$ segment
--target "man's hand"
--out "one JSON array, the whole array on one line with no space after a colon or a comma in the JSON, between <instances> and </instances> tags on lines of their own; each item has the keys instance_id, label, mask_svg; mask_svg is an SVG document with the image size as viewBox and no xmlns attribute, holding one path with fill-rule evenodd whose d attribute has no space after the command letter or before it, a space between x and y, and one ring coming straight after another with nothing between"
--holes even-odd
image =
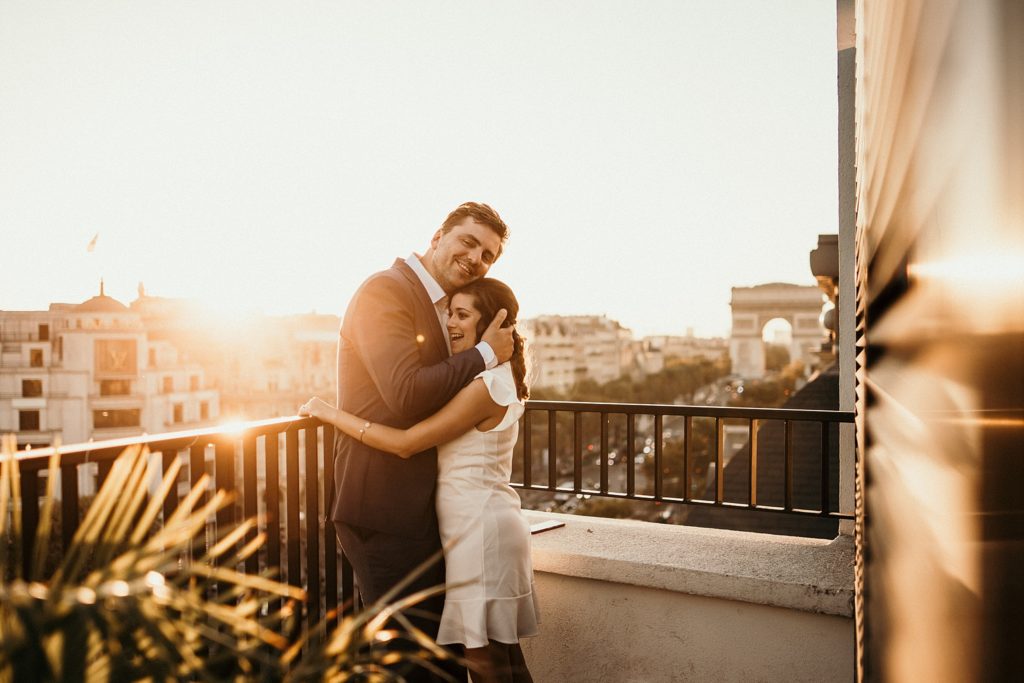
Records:
<instances>
[{"instance_id":1,"label":"man's hand","mask_svg":"<svg viewBox=\"0 0 1024 683\"><path fill-rule=\"evenodd\" d=\"M494 353L499 364L506 362L511 358L514 347L512 334L513 326L501 327L507 317L507 310L503 308L498 311L482 336L481 341L489 344Z\"/></svg>"}]
</instances>

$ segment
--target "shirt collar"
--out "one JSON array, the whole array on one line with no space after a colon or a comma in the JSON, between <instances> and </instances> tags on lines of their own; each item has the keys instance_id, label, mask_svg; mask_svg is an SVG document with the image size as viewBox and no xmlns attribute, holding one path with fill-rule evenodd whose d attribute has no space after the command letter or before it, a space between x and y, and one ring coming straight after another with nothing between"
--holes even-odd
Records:
<instances>
[{"instance_id":1,"label":"shirt collar","mask_svg":"<svg viewBox=\"0 0 1024 683\"><path fill-rule=\"evenodd\" d=\"M421 261L419 256L414 251L405 261L417 276L423 285L432 303L436 305L447 299L447 294L425 268Z\"/></svg>"}]
</instances>

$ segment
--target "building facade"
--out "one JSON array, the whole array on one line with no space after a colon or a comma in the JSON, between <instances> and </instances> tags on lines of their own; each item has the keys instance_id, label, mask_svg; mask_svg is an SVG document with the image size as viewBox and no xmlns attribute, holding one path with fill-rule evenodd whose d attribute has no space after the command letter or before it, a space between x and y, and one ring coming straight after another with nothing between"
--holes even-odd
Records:
<instances>
[{"instance_id":1,"label":"building facade","mask_svg":"<svg viewBox=\"0 0 1024 683\"><path fill-rule=\"evenodd\" d=\"M58 435L64 444L194 428L214 424L220 412L218 391L207 388L203 368L183 360L174 346L166 341L149 338L141 317L116 300L103 294L102 283L100 294L81 304L52 304L47 311L0 311L0 432L15 432L20 446L49 445Z\"/></svg>"},{"instance_id":2,"label":"building facade","mask_svg":"<svg viewBox=\"0 0 1024 683\"><path fill-rule=\"evenodd\" d=\"M524 321L525 333L529 343L532 381L534 386L564 391L581 381L588 380L603 383L619 378L632 364L632 336L630 330L604 316L570 316L546 315Z\"/></svg>"}]
</instances>

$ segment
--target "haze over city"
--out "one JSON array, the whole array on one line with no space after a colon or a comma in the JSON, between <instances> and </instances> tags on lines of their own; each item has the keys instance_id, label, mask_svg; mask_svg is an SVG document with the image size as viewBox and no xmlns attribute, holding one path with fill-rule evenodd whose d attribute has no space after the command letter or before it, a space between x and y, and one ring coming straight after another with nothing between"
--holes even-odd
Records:
<instances>
[{"instance_id":1,"label":"haze over city","mask_svg":"<svg viewBox=\"0 0 1024 683\"><path fill-rule=\"evenodd\" d=\"M80 4L0 3L0 214L4 260L0 273L0 309L43 309L55 301L83 301L96 293L102 275L108 294L128 303L141 280L151 295L199 299L222 312L341 313L359 282L397 257L427 249L429 237L450 209L465 200L487 201L501 213L513 232L505 254L490 272L517 290L524 318L542 314L607 314L640 335L693 331L704 336L728 334L730 287L780 281L813 285L807 261L819 233L836 232L836 83L833 3L804 2L487 3L207 3L196 5L106 2Z\"/></svg>"}]
</instances>

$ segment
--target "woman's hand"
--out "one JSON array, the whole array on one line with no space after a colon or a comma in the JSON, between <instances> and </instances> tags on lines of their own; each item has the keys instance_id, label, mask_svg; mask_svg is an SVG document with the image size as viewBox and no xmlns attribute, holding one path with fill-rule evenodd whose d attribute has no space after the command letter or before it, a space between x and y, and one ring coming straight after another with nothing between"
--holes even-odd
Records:
<instances>
[{"instance_id":1,"label":"woman's hand","mask_svg":"<svg viewBox=\"0 0 1024 683\"><path fill-rule=\"evenodd\" d=\"M313 397L299 408L298 414L301 416L310 416L319 419L323 419L326 414L332 409L332 406L321 399L317 397Z\"/></svg>"}]
</instances>

